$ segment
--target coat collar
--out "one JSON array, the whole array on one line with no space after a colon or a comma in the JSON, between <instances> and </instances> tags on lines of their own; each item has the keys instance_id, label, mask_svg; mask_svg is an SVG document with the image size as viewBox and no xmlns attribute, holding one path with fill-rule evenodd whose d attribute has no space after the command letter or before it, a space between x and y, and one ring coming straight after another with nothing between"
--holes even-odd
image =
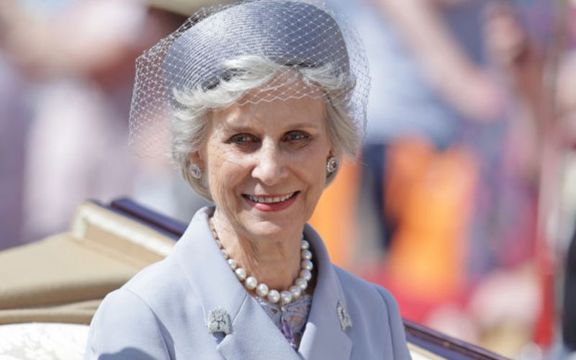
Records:
<instances>
[{"instance_id":1,"label":"coat collar","mask_svg":"<svg viewBox=\"0 0 576 360\"><path fill-rule=\"evenodd\" d=\"M214 209L204 208L198 211L174 249L173 256L188 280L196 299L200 301L205 321L209 318L210 311L221 308L230 315L231 325L231 333L215 341L217 349L226 360L254 359L311 359L328 358L338 360L349 360L351 348L351 340L341 326L337 312L338 301L345 307L345 298L336 273L329 260L326 250L317 234L307 225L305 231L305 236L311 244L317 261L318 277L308 321L300 345L299 354L294 351L284 337L255 299L249 295L230 269L213 239L208 223L208 218Z\"/></svg>"}]
</instances>

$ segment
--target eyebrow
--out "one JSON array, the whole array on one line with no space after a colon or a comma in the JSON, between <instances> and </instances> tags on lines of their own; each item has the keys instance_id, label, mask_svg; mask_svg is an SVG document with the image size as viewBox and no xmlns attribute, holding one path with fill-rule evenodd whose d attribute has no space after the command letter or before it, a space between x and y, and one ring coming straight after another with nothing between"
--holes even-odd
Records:
<instances>
[{"instance_id":1,"label":"eyebrow","mask_svg":"<svg viewBox=\"0 0 576 360\"><path fill-rule=\"evenodd\" d=\"M299 123L290 124L292 125L288 128L308 128L319 129L320 127L318 124L306 122L301 122Z\"/></svg>"},{"instance_id":2,"label":"eyebrow","mask_svg":"<svg viewBox=\"0 0 576 360\"><path fill-rule=\"evenodd\" d=\"M249 133L254 132L258 130L258 128L252 126L240 125L236 125L227 123L223 123L223 130L226 132L241 132L239 133L247 132Z\"/></svg>"},{"instance_id":3,"label":"eyebrow","mask_svg":"<svg viewBox=\"0 0 576 360\"><path fill-rule=\"evenodd\" d=\"M224 123L223 127L225 131L230 132L260 132L260 127L241 125L236 125L228 123ZM283 131L290 131L296 129L312 129L316 130L320 129L320 126L316 124L305 122L300 122L298 123L290 124L290 126L286 126Z\"/></svg>"}]
</instances>

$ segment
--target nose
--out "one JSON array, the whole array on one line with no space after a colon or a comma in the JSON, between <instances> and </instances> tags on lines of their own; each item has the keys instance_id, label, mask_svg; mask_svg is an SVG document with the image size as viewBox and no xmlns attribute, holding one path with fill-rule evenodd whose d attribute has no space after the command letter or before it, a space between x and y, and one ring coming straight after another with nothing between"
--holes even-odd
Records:
<instances>
[{"instance_id":1,"label":"nose","mask_svg":"<svg viewBox=\"0 0 576 360\"><path fill-rule=\"evenodd\" d=\"M286 158L277 147L271 144L268 144L261 147L257 154L255 154L255 165L252 172L252 176L267 186L271 186L275 185L283 179L285 178L287 172L285 164Z\"/></svg>"}]
</instances>

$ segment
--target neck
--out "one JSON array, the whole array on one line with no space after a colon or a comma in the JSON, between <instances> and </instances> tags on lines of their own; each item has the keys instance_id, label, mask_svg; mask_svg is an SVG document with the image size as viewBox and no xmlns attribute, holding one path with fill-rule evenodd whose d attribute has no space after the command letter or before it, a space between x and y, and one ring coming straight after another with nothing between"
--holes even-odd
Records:
<instances>
[{"instance_id":1,"label":"neck","mask_svg":"<svg viewBox=\"0 0 576 360\"><path fill-rule=\"evenodd\" d=\"M217 209L211 220L213 228L227 253L233 259L251 275L257 278L259 282L266 283L269 287L281 290L287 290L299 275L301 256L300 246L302 237L302 229L291 231L284 231L279 234L267 236L258 236L251 234L237 232L234 227Z\"/></svg>"}]
</instances>

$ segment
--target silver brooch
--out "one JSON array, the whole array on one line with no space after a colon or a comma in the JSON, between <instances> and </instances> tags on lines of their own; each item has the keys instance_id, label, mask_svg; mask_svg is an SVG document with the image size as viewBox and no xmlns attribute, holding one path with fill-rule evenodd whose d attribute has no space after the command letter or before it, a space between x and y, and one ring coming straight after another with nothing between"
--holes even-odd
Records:
<instances>
[{"instance_id":1,"label":"silver brooch","mask_svg":"<svg viewBox=\"0 0 576 360\"><path fill-rule=\"evenodd\" d=\"M221 308L217 308L210 311L208 315L208 329L211 334L219 333L223 333L227 335L231 333L231 324L230 317L226 310Z\"/></svg>"},{"instance_id":2,"label":"silver brooch","mask_svg":"<svg viewBox=\"0 0 576 360\"><path fill-rule=\"evenodd\" d=\"M344 332L347 328L352 327L352 322L350 317L346 309L342 304L340 301L338 301L336 311L337 309L337 314L340 322L341 328Z\"/></svg>"}]
</instances>

